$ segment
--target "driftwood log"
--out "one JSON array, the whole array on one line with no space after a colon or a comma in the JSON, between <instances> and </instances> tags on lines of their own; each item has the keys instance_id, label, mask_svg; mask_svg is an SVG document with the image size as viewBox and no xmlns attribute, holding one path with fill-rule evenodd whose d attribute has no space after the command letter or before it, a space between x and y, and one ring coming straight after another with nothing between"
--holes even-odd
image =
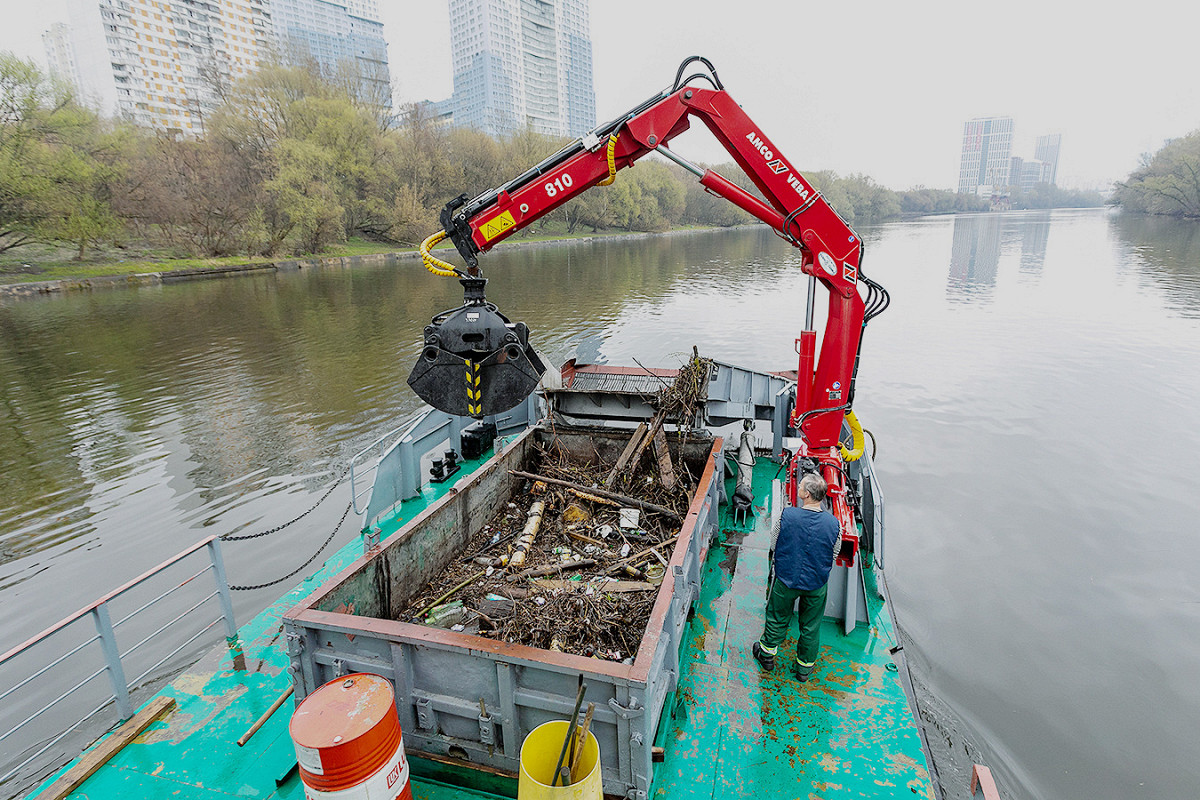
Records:
<instances>
[{"instance_id":1,"label":"driftwood log","mask_svg":"<svg viewBox=\"0 0 1200 800\"><path fill-rule=\"evenodd\" d=\"M581 559L583 560L572 561L557 565L528 569L521 572L507 576L506 580L511 582L526 578L533 578L556 574L565 571L595 566L597 562L593 559Z\"/></svg>"},{"instance_id":2,"label":"driftwood log","mask_svg":"<svg viewBox=\"0 0 1200 800\"><path fill-rule=\"evenodd\" d=\"M600 497L617 501L653 513L659 514L678 522L682 522L682 517L673 510L651 503L606 490L584 486L573 482L516 470L510 470L511 475L531 480L544 482L583 492L594 494Z\"/></svg>"}]
</instances>

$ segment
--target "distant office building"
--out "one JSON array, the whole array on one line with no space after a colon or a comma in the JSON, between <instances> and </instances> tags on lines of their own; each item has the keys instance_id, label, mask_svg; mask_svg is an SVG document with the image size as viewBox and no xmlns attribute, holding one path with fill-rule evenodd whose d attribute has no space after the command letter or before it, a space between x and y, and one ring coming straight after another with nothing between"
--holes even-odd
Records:
<instances>
[{"instance_id":1,"label":"distant office building","mask_svg":"<svg viewBox=\"0 0 1200 800\"><path fill-rule=\"evenodd\" d=\"M1051 184L1051 165L1039 159L1025 159L1021 157L1013 157L1011 161L1010 180L1010 186L1021 191L1028 191L1038 184Z\"/></svg>"},{"instance_id":2,"label":"distant office building","mask_svg":"<svg viewBox=\"0 0 1200 800\"><path fill-rule=\"evenodd\" d=\"M386 42L376 0L268 0L275 38L284 60L296 62L309 59L327 76L353 77L357 79L359 98L391 107L391 91Z\"/></svg>"},{"instance_id":3,"label":"distant office building","mask_svg":"<svg viewBox=\"0 0 1200 800\"><path fill-rule=\"evenodd\" d=\"M1061 145L1061 134L1056 133L1037 137L1034 157L1044 163L1047 167L1047 177L1045 181L1052 185L1056 185L1058 163Z\"/></svg>"},{"instance_id":4,"label":"distant office building","mask_svg":"<svg viewBox=\"0 0 1200 800\"><path fill-rule=\"evenodd\" d=\"M577 136L596 126L588 0L450 0L451 40L454 92L452 100L454 125L473 126L494 135L502 135L528 126L539 132L559 136Z\"/></svg>"},{"instance_id":5,"label":"distant office building","mask_svg":"<svg viewBox=\"0 0 1200 800\"><path fill-rule=\"evenodd\" d=\"M204 115L217 104L222 90L254 69L269 47L270 15L263 0L223 0L219 3L188 0L69 0L69 47L77 68L72 79L80 96L102 113L124 117L135 123L177 135L202 134ZM47 44L57 36L52 28L44 39Z\"/></svg>"},{"instance_id":6,"label":"distant office building","mask_svg":"<svg viewBox=\"0 0 1200 800\"><path fill-rule=\"evenodd\" d=\"M990 195L997 189L1009 184L1013 130L1013 121L1011 117L974 118L964 124L958 192L985 195Z\"/></svg>"}]
</instances>

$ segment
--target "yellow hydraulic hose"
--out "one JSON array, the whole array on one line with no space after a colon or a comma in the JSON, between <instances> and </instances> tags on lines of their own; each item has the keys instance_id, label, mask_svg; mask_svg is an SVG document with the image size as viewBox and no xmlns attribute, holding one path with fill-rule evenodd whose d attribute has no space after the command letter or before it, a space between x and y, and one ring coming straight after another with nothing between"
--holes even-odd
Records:
<instances>
[{"instance_id":1,"label":"yellow hydraulic hose","mask_svg":"<svg viewBox=\"0 0 1200 800\"><path fill-rule=\"evenodd\" d=\"M446 231L442 230L428 237L420 244L419 249L423 264L427 270L436 275L447 277L454 277L459 274L453 265L437 258L430 253L430 249L447 237Z\"/></svg>"},{"instance_id":2,"label":"yellow hydraulic hose","mask_svg":"<svg viewBox=\"0 0 1200 800\"><path fill-rule=\"evenodd\" d=\"M615 162L615 147L619 134L611 136L608 143L606 154L609 173L608 177L596 183L597 186L606 186L613 183L617 172Z\"/></svg>"},{"instance_id":3,"label":"yellow hydraulic hose","mask_svg":"<svg viewBox=\"0 0 1200 800\"><path fill-rule=\"evenodd\" d=\"M850 426L852 437L853 449L848 449L843 445L839 444L841 455L846 462L852 462L858 460L863 455L865 447L865 442L862 425L857 419L853 411L846 411L845 417Z\"/></svg>"}]
</instances>

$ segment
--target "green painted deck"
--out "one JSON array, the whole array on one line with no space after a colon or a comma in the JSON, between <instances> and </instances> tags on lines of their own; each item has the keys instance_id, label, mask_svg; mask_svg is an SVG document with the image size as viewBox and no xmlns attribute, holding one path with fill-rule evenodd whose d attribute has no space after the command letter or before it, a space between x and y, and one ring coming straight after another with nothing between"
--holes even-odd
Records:
<instances>
[{"instance_id":1,"label":"green painted deck","mask_svg":"<svg viewBox=\"0 0 1200 800\"><path fill-rule=\"evenodd\" d=\"M654 777L654 797L727 798L754 795L783 799L837 798L934 797L918 731L888 651L895 643L891 621L876 590L873 574L867 570L870 625L859 624L851 634L843 635L841 624L827 618L821 629L821 652L813 676L803 684L790 673L795 659L796 621L779 651L773 673L763 672L751 654L751 647L763 630L770 539L769 516L761 512L742 530L723 513L720 541L710 550L694 615L671 727L660 731L658 742L667 752ZM763 460L754 477L755 498L769 498L776 465Z\"/></svg>"},{"instance_id":2,"label":"green painted deck","mask_svg":"<svg viewBox=\"0 0 1200 800\"><path fill-rule=\"evenodd\" d=\"M653 794L655 798L714 798L758 795L782 798L934 797L915 723L887 651L894 643L893 628L869 574L867 590L871 621L847 636L829 619L823 626L821 655L814 677L802 685L791 676L795 627L782 648L774 674L763 674L749 653L762 628L767 568L768 518L764 508L745 529L738 529L723 513L720 541L711 548L705 567L702 591L693 616L678 692L669 700L656 743L665 748L665 760L655 771ZM359 538L337 552L325 565L240 629L241 651L219 647L160 693L176 698L177 709L130 744L68 797L77 798L304 798L287 729L293 703L285 703L243 749L235 742L290 685L280 615L363 553ZM412 789L417 800L516 796L516 780L414 758ZM423 489L423 496L405 502L383 531L385 538L447 491L453 482ZM763 459L755 474L755 497L768 499L776 465ZM464 475L483 462L464 462Z\"/></svg>"}]
</instances>

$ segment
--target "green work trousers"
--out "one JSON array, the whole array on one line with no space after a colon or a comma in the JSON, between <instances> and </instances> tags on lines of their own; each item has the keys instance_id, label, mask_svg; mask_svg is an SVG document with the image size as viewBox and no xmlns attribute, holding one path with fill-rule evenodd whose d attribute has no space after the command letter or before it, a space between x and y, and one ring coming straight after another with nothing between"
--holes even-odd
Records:
<instances>
[{"instance_id":1,"label":"green work trousers","mask_svg":"<svg viewBox=\"0 0 1200 800\"><path fill-rule=\"evenodd\" d=\"M811 673L819 652L820 636L820 627L826 603L827 585L822 585L819 589L808 591L791 589L775 578L772 583L767 600L765 626L760 645L765 652L774 654L786 636L794 606L798 603L798 621L799 631L796 650L797 660L796 670L805 677Z\"/></svg>"}]
</instances>

